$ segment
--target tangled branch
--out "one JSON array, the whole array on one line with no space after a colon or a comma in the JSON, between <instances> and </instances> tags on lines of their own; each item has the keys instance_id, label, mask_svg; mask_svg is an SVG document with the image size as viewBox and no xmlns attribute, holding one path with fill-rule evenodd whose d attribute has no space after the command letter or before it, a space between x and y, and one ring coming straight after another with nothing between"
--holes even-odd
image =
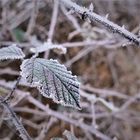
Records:
<instances>
[{"instance_id":1,"label":"tangled branch","mask_svg":"<svg viewBox=\"0 0 140 140\"><path fill-rule=\"evenodd\" d=\"M9 114L10 118L13 122L13 123L18 131L19 131L20 135L19 136L24 140L31 140L31 139L24 127L14 112L10 107L6 100L4 101L2 97L0 97L0 101L2 105L7 111Z\"/></svg>"}]
</instances>

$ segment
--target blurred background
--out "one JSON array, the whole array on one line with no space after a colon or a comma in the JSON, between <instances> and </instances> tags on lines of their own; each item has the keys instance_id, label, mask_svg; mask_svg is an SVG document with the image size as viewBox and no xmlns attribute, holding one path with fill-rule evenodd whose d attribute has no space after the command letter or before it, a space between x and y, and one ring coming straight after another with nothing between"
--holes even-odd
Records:
<instances>
[{"instance_id":1,"label":"blurred background","mask_svg":"<svg viewBox=\"0 0 140 140\"><path fill-rule=\"evenodd\" d=\"M67 53L65 55L61 50L55 49L41 53L40 52L40 57L48 59L57 59L60 63L65 65L68 69L72 71L73 75L77 75L78 79L81 83L80 87L81 103L82 110L79 111L75 109L64 107L53 102L53 101L42 96L37 89L28 87L21 82L15 92L13 97L10 102L10 105L21 120L27 131L32 138L36 140L49 140L54 137L64 137L63 133L66 129L79 140L97 140L109 138L113 140L140 140L140 64L140 48L132 44L128 44L128 41L119 36L111 33L99 24L94 23L90 24L87 20L83 21L77 14L68 14L68 10L56 0L0 0L0 48L8 46L14 43L18 44L18 47L22 48L27 58L32 56L31 48L38 47L38 44L50 41L55 44L59 44L67 49ZM140 29L140 0L72 0L80 5L88 8L92 2L94 6L94 12L104 17L109 14L108 19L121 26L125 25L125 28L138 36ZM9 93L19 75L21 61L14 61L8 60L0 62L0 95L5 96ZM0 108L0 140L20 140L19 134L11 121L8 117L9 116L1 106ZM46 106L46 110L42 108Z\"/></svg>"}]
</instances>

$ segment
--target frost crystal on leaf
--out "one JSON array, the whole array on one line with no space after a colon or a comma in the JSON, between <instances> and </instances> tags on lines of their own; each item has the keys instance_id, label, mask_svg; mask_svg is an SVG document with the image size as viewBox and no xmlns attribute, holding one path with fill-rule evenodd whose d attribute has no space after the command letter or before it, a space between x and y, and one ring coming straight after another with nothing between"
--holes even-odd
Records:
<instances>
[{"instance_id":1,"label":"frost crystal on leaf","mask_svg":"<svg viewBox=\"0 0 140 140\"><path fill-rule=\"evenodd\" d=\"M24 60L21 66L21 76L26 79L27 82L32 86L36 86L43 96L50 98L52 98L54 102L59 103L63 105L72 107L80 109L80 103L79 105L80 100L79 89L79 83L75 75L73 77L70 71L67 71L66 67L63 65L59 64L57 60L48 60L40 58L31 58L33 59L28 59Z\"/></svg>"},{"instance_id":2,"label":"frost crystal on leaf","mask_svg":"<svg viewBox=\"0 0 140 140\"><path fill-rule=\"evenodd\" d=\"M67 137L68 140L79 140L74 136L76 135L73 135L70 131L66 130L63 132L63 135Z\"/></svg>"},{"instance_id":3,"label":"frost crystal on leaf","mask_svg":"<svg viewBox=\"0 0 140 140\"><path fill-rule=\"evenodd\" d=\"M13 59L23 59L25 56L21 49L16 46L16 44L13 44L13 45L6 47L0 49L0 60Z\"/></svg>"},{"instance_id":4,"label":"frost crystal on leaf","mask_svg":"<svg viewBox=\"0 0 140 140\"><path fill-rule=\"evenodd\" d=\"M51 49L59 49L61 53L65 54L67 50L65 50L67 49L62 46L63 45L53 44L49 42L44 42L43 44L35 48L31 48L30 51L34 53L37 52L39 53L44 52Z\"/></svg>"}]
</instances>

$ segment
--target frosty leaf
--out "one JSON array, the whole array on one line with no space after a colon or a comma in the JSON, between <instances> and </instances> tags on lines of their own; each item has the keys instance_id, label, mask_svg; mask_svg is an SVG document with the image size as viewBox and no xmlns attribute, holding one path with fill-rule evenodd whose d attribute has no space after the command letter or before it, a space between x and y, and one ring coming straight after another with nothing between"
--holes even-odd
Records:
<instances>
[{"instance_id":1,"label":"frosty leaf","mask_svg":"<svg viewBox=\"0 0 140 140\"><path fill-rule=\"evenodd\" d=\"M27 82L31 84L29 85L36 86L41 93L41 94L45 96L45 97L52 98L54 102L59 103L66 106L74 107L80 109L79 100L80 100L79 89L79 83L77 80L76 76L72 76L70 71L67 71L66 67L65 66L58 63L58 61L54 60L49 60L38 58L31 58L33 59L28 59L24 60L21 66L21 76L26 79Z\"/></svg>"},{"instance_id":2,"label":"frosty leaf","mask_svg":"<svg viewBox=\"0 0 140 140\"><path fill-rule=\"evenodd\" d=\"M69 131L65 130L63 133L63 136L64 134L67 138L67 140L79 140Z\"/></svg>"},{"instance_id":3,"label":"frosty leaf","mask_svg":"<svg viewBox=\"0 0 140 140\"><path fill-rule=\"evenodd\" d=\"M16 44L13 44L13 45L6 47L0 49L0 60L11 59L21 59L25 57L25 56L21 49L16 46Z\"/></svg>"},{"instance_id":4,"label":"frosty leaf","mask_svg":"<svg viewBox=\"0 0 140 140\"><path fill-rule=\"evenodd\" d=\"M58 49L61 51L59 52L65 54L67 50L66 51L66 47L65 49L62 45L54 44L50 43L52 42L44 42L44 43L35 48L31 48L31 50L30 48L31 52L35 53L38 52L39 53L44 52L51 49Z\"/></svg>"},{"instance_id":5,"label":"frosty leaf","mask_svg":"<svg viewBox=\"0 0 140 140\"><path fill-rule=\"evenodd\" d=\"M50 139L52 140L65 140L63 138L55 137L53 138Z\"/></svg>"}]
</instances>

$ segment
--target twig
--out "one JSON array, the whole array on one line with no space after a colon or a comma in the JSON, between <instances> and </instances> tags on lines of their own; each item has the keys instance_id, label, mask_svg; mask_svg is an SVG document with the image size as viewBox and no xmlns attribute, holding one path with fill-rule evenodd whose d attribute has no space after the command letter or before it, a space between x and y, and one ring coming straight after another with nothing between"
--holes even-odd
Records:
<instances>
[{"instance_id":1,"label":"twig","mask_svg":"<svg viewBox=\"0 0 140 140\"><path fill-rule=\"evenodd\" d=\"M94 47L90 47L82 49L78 54L64 64L68 67L69 67L75 62L77 61L88 54L89 53L93 51L93 50L97 48L97 46Z\"/></svg>"},{"instance_id":2,"label":"twig","mask_svg":"<svg viewBox=\"0 0 140 140\"><path fill-rule=\"evenodd\" d=\"M48 115L56 117L56 118L71 124L75 126L79 127L85 130L86 130L92 134L96 135L96 136L105 140L107 139L109 140L109 138L108 137L104 135L93 127L81 122L79 122L76 120L74 120L65 115L61 114L63 113L56 112L48 108L38 101L32 97L31 96L27 96L30 98L28 98L30 102L34 104L36 106L43 110L45 112L42 112L35 110L27 108L16 107L15 110L16 111L23 112L34 113L38 115L44 116Z\"/></svg>"},{"instance_id":3,"label":"twig","mask_svg":"<svg viewBox=\"0 0 140 140\"><path fill-rule=\"evenodd\" d=\"M91 41L84 41L74 42L70 42L62 43L61 45L67 48L78 47L79 47L83 46L81 47L86 46L107 46L113 43L113 42L107 39L104 40L96 41L95 40Z\"/></svg>"},{"instance_id":4,"label":"twig","mask_svg":"<svg viewBox=\"0 0 140 140\"><path fill-rule=\"evenodd\" d=\"M1 97L0 96L0 101L3 106L7 111L10 115L10 117L13 122L13 123L18 131L19 131L20 135L20 137L24 140L31 140L31 139L29 135L22 124L19 120L15 113L14 112L10 107L6 100L5 100Z\"/></svg>"},{"instance_id":5,"label":"twig","mask_svg":"<svg viewBox=\"0 0 140 140\"><path fill-rule=\"evenodd\" d=\"M135 35L127 30L123 27L121 27L114 23L110 21L105 17L101 17L101 16L95 13L84 7L82 7L73 2L69 0L60 0L66 7L72 10L76 13L77 13L82 16L84 16L87 20L87 18L91 21L99 23L114 33L116 33L120 35L126 39L132 42L140 47L140 38L139 38Z\"/></svg>"},{"instance_id":6,"label":"twig","mask_svg":"<svg viewBox=\"0 0 140 140\"><path fill-rule=\"evenodd\" d=\"M52 16L51 21L50 28L48 33L48 37L47 41L51 43L52 43L52 41L53 37L56 24L57 20L59 5L59 1L58 0L54 0L54 4ZM47 58L48 58L49 54L49 51L47 51L46 53L45 51L44 57Z\"/></svg>"},{"instance_id":7,"label":"twig","mask_svg":"<svg viewBox=\"0 0 140 140\"><path fill-rule=\"evenodd\" d=\"M48 41L52 42L52 39L54 34L55 24L56 26L58 12L59 2L58 0L54 0L54 4L52 17L51 22L50 28L48 34Z\"/></svg>"},{"instance_id":8,"label":"twig","mask_svg":"<svg viewBox=\"0 0 140 140\"><path fill-rule=\"evenodd\" d=\"M4 69L0 69L0 75L4 75L5 74L17 76L19 75L19 72L15 70L13 70L10 68L6 68Z\"/></svg>"},{"instance_id":9,"label":"twig","mask_svg":"<svg viewBox=\"0 0 140 140\"><path fill-rule=\"evenodd\" d=\"M49 115L57 118L73 125L81 128L88 131L92 134L93 134L97 137L103 140L111 140L109 137L103 134L97 130L95 128L84 123L80 123L82 122L76 120L72 120L72 119L58 112L56 112L50 109L41 103L37 100L30 96L27 97L27 98L29 102L33 104L39 108L44 111Z\"/></svg>"},{"instance_id":10,"label":"twig","mask_svg":"<svg viewBox=\"0 0 140 140\"><path fill-rule=\"evenodd\" d=\"M12 96L18 85L20 81L21 77L20 75L17 79L17 80L15 84L10 93L6 96L2 102L8 101Z\"/></svg>"},{"instance_id":11,"label":"twig","mask_svg":"<svg viewBox=\"0 0 140 140\"><path fill-rule=\"evenodd\" d=\"M140 93L137 94L129 99L124 103L120 109L120 110L124 110L128 107L134 102L138 99L140 99Z\"/></svg>"},{"instance_id":12,"label":"twig","mask_svg":"<svg viewBox=\"0 0 140 140\"><path fill-rule=\"evenodd\" d=\"M34 0L33 3L33 7L31 17L27 28L26 35L29 36L32 32L34 28L36 23L36 19L38 14L38 5L37 0Z\"/></svg>"},{"instance_id":13,"label":"twig","mask_svg":"<svg viewBox=\"0 0 140 140\"><path fill-rule=\"evenodd\" d=\"M27 8L23 10L18 14L13 16L11 16L10 21L8 25L10 30L13 30L14 29L29 18L31 16L33 7L35 7L31 4L29 4L25 7ZM45 4L42 0L42 3L39 3L38 6L38 10L44 7L45 5Z\"/></svg>"},{"instance_id":14,"label":"twig","mask_svg":"<svg viewBox=\"0 0 140 140\"><path fill-rule=\"evenodd\" d=\"M91 92L94 92L92 93L97 94L101 97L105 98L109 96L113 96L119 98L125 99L129 99L130 97L131 96L125 95L122 93L118 92L114 90L109 89L105 89L95 88L88 85L83 86L85 85L81 85L81 89L84 90Z\"/></svg>"},{"instance_id":15,"label":"twig","mask_svg":"<svg viewBox=\"0 0 140 140\"><path fill-rule=\"evenodd\" d=\"M77 20L73 15L69 14L67 14L68 12L64 6L61 6L61 9L64 14L68 19L69 20L73 23L72 24L77 31L81 32L81 28Z\"/></svg>"}]
</instances>

